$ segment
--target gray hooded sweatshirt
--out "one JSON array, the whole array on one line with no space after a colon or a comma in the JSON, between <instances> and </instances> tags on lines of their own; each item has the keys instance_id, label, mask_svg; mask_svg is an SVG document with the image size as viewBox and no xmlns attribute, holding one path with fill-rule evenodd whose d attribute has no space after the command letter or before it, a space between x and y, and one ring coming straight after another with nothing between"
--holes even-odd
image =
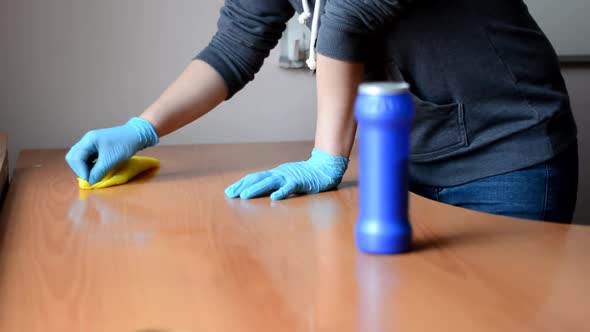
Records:
<instances>
[{"instance_id":1,"label":"gray hooded sweatshirt","mask_svg":"<svg viewBox=\"0 0 590 332\"><path fill-rule=\"evenodd\" d=\"M488 176L509 172L549 160L576 141L576 127L556 54L550 43L529 13L523 0L321 0L319 13L311 13L319 19L316 50L320 54L340 60L365 63L367 80L405 81L409 83L416 107L411 139L410 180L433 186L453 186ZM252 80L282 35L286 22L297 12L301 13L305 8L300 0L226 0L220 12L217 32L209 44L196 58L207 62L221 75L227 86L230 98ZM314 8L315 1L310 0L309 8Z\"/></svg>"}]
</instances>

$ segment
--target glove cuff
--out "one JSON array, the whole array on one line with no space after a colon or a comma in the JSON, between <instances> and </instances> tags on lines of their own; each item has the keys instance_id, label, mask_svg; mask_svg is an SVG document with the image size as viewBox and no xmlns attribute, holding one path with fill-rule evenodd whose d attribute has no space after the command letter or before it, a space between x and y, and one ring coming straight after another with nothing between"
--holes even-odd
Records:
<instances>
[{"instance_id":1,"label":"glove cuff","mask_svg":"<svg viewBox=\"0 0 590 332\"><path fill-rule=\"evenodd\" d=\"M349 163L349 159L345 157L341 156L334 156L326 152L316 148L312 149L311 156L308 161L311 164L315 165L319 168L324 172L329 173L328 175L335 179L341 179L346 171Z\"/></svg>"},{"instance_id":2,"label":"glove cuff","mask_svg":"<svg viewBox=\"0 0 590 332\"><path fill-rule=\"evenodd\" d=\"M140 150L153 146L157 145L159 142L159 138L155 129L152 124L148 121L144 119L137 117L132 117L126 124L130 126L136 130L139 136L140 140Z\"/></svg>"}]
</instances>

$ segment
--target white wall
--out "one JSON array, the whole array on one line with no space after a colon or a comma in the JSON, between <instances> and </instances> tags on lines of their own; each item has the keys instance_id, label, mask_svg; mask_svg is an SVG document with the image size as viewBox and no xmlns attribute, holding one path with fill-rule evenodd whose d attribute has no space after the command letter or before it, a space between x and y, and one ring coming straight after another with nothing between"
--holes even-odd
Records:
<instances>
[{"instance_id":1,"label":"white wall","mask_svg":"<svg viewBox=\"0 0 590 332\"><path fill-rule=\"evenodd\" d=\"M118 124L140 113L175 77L198 51L205 46L214 31L218 10L223 1L165 0L1 0L0 5L0 131L9 134L10 161L13 166L18 151L27 148L69 148L86 130ZM315 82L307 71L287 71L278 68L277 54L272 54L255 82L233 99L199 121L164 139L163 143L200 143L223 142L309 140L313 139L315 112ZM584 165L590 165L590 136L584 128L590 128L590 95L587 88L590 84L590 66L570 66L563 70L572 98L576 118L580 129L581 177L577 220L590 223L590 174Z\"/></svg>"},{"instance_id":2,"label":"white wall","mask_svg":"<svg viewBox=\"0 0 590 332\"><path fill-rule=\"evenodd\" d=\"M590 225L590 127L590 89L590 63L583 65L568 65L563 67L562 70L570 94L574 116L577 122L578 127L578 131L580 162L580 176L576 214L574 220L578 223Z\"/></svg>"},{"instance_id":3,"label":"white wall","mask_svg":"<svg viewBox=\"0 0 590 332\"><path fill-rule=\"evenodd\" d=\"M590 31L590 20L586 19L590 11L590 1L586 0L562 0L558 1L550 0L524 0L533 16L549 38L556 49L559 56L590 56L590 43L587 43L587 34L578 32Z\"/></svg>"},{"instance_id":4,"label":"white wall","mask_svg":"<svg viewBox=\"0 0 590 332\"><path fill-rule=\"evenodd\" d=\"M215 30L218 12L223 0L205 1L181 0L170 1L148 0L54 0L50 1L30 0L1 0L0 5L0 130L8 133L10 141L10 159L13 166L18 151L25 148L69 147L89 129L119 124L142 112L208 42ZM255 81L237 96L197 122L163 139L163 143L207 143L212 142L313 140L315 113L315 81L308 71L289 71L278 68L278 54L273 52Z\"/></svg>"}]
</instances>

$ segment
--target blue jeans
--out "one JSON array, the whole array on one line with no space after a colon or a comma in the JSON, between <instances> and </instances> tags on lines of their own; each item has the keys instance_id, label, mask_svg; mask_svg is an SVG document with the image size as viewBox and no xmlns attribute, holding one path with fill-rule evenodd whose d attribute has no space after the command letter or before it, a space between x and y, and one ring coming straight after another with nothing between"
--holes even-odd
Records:
<instances>
[{"instance_id":1,"label":"blue jeans","mask_svg":"<svg viewBox=\"0 0 590 332\"><path fill-rule=\"evenodd\" d=\"M460 207L501 215L537 220L571 223L576 203L578 179L578 150L577 143L572 145L549 161L527 168L507 173L484 178L460 185L448 187L436 187L410 182L410 191L433 200Z\"/></svg>"}]
</instances>

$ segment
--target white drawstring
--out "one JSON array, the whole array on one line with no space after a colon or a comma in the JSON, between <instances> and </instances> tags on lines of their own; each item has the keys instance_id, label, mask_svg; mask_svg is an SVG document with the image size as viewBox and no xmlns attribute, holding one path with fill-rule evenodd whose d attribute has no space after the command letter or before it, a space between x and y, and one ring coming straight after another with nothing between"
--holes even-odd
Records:
<instances>
[{"instance_id":1,"label":"white drawstring","mask_svg":"<svg viewBox=\"0 0 590 332\"><path fill-rule=\"evenodd\" d=\"M303 10L303 12L299 15L298 19L300 24L305 24L311 15L310 8L309 10L309 5L307 0L302 0Z\"/></svg>"},{"instance_id":2,"label":"white drawstring","mask_svg":"<svg viewBox=\"0 0 590 332\"><path fill-rule=\"evenodd\" d=\"M309 57L306 62L308 66L311 70L315 70L317 68L315 47L318 33L318 29L320 13L321 0L316 0L313 14L311 30L311 34L309 52ZM299 21L301 24L305 24L307 20L311 15L309 8L308 0L302 0L303 9L303 13L299 15Z\"/></svg>"}]
</instances>

